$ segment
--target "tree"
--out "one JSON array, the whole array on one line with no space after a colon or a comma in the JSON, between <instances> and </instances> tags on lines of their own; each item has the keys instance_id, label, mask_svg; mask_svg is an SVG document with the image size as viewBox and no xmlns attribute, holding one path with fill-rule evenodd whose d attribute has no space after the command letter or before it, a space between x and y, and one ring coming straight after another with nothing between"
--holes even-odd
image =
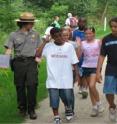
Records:
<instances>
[{"instance_id":1,"label":"tree","mask_svg":"<svg viewBox=\"0 0 117 124\"><path fill-rule=\"evenodd\" d=\"M19 16L19 12L20 14L22 7L23 9L23 5L21 0L20 1L18 0L0 0L0 26L1 30L6 31L4 32L9 32L15 28L16 28L15 21L15 19Z\"/></svg>"},{"instance_id":2,"label":"tree","mask_svg":"<svg viewBox=\"0 0 117 124\"><path fill-rule=\"evenodd\" d=\"M24 0L24 1L27 5L28 2L32 3L32 4L37 6L44 10L50 9L53 4L54 4L56 0Z\"/></svg>"}]
</instances>

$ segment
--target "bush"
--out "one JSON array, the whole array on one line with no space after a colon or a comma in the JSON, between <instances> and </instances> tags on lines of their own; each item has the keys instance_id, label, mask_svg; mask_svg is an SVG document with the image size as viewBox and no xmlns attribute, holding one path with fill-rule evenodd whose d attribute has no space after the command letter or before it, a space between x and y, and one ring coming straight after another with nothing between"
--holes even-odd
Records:
<instances>
[{"instance_id":1,"label":"bush","mask_svg":"<svg viewBox=\"0 0 117 124\"><path fill-rule=\"evenodd\" d=\"M4 53L4 44L6 40L7 36L6 32L0 32L0 53Z\"/></svg>"},{"instance_id":2,"label":"bush","mask_svg":"<svg viewBox=\"0 0 117 124\"><path fill-rule=\"evenodd\" d=\"M65 19L67 15L68 10L68 6L66 5L60 5L57 3L56 3L51 7L50 12L49 10L47 14L46 12L45 19L46 17L48 22L46 23L51 24L53 20L54 15L55 16L59 16L60 18L60 23L63 27Z\"/></svg>"}]
</instances>

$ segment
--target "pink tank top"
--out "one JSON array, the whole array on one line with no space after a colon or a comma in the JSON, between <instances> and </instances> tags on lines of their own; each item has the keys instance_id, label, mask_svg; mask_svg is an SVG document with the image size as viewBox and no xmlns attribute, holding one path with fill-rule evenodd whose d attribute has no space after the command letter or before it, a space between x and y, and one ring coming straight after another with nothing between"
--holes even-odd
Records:
<instances>
[{"instance_id":1,"label":"pink tank top","mask_svg":"<svg viewBox=\"0 0 117 124\"><path fill-rule=\"evenodd\" d=\"M82 41L82 49L84 57L83 58L83 62L82 67L91 68L97 68L97 64L100 51L100 40L99 39L95 39L94 42L88 43L90 42L84 41Z\"/></svg>"}]
</instances>

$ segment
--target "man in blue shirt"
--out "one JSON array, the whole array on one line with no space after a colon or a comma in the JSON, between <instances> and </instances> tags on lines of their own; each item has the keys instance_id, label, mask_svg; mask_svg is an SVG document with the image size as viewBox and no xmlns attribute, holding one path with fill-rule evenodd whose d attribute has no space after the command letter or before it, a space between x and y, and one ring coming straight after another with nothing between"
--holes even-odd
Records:
<instances>
[{"instance_id":1,"label":"man in blue shirt","mask_svg":"<svg viewBox=\"0 0 117 124\"><path fill-rule=\"evenodd\" d=\"M78 28L77 29L73 31L72 38L73 41L78 41L76 40L80 38L80 42L81 41L85 40L85 35L84 31L86 27L87 23L87 20L85 18L81 17L80 19L79 17ZM81 67L83 60L83 54L79 59L78 67L80 71L80 78L81 76L79 84L80 88L79 90L81 90L78 92L82 94L82 98L86 98L88 94L87 95L86 88L86 82L84 78L82 77L82 73L83 71Z\"/></svg>"},{"instance_id":2,"label":"man in blue shirt","mask_svg":"<svg viewBox=\"0 0 117 124\"><path fill-rule=\"evenodd\" d=\"M74 30L73 33L72 40L75 41L78 36L81 40L82 42L85 38L85 35L84 30L86 26L87 22L85 18L81 17L83 18L79 18L78 27L78 29Z\"/></svg>"}]
</instances>

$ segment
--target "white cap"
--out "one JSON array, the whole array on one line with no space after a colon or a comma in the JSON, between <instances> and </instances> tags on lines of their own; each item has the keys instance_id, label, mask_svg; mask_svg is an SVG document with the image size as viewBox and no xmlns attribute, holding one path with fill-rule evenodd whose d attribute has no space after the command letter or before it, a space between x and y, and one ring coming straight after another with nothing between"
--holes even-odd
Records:
<instances>
[{"instance_id":1,"label":"white cap","mask_svg":"<svg viewBox=\"0 0 117 124\"><path fill-rule=\"evenodd\" d=\"M72 13L68 13L68 17L72 17Z\"/></svg>"}]
</instances>

